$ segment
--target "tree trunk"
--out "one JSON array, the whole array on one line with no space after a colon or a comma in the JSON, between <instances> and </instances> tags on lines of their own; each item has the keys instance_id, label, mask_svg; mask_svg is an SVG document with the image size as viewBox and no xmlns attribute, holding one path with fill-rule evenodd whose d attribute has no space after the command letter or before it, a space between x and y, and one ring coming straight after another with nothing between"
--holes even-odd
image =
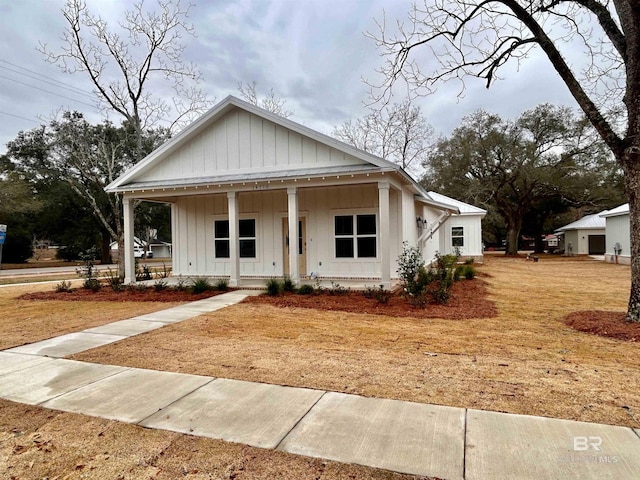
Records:
<instances>
[{"instance_id":1,"label":"tree trunk","mask_svg":"<svg viewBox=\"0 0 640 480\"><path fill-rule=\"evenodd\" d=\"M107 232L102 229L101 236L101 264L103 265L112 263L110 244L111 237L108 232Z\"/></svg>"},{"instance_id":2,"label":"tree trunk","mask_svg":"<svg viewBox=\"0 0 640 480\"><path fill-rule=\"evenodd\" d=\"M627 321L640 322L640 163L637 151L633 153L632 149L627 149L624 159L622 163L624 167L626 188L629 201L630 236L631 246L631 288L627 316Z\"/></svg>"},{"instance_id":3,"label":"tree trunk","mask_svg":"<svg viewBox=\"0 0 640 480\"><path fill-rule=\"evenodd\" d=\"M517 219L507 219L507 229L506 248L505 255L518 255L519 238L521 229L522 220L518 221Z\"/></svg>"},{"instance_id":4,"label":"tree trunk","mask_svg":"<svg viewBox=\"0 0 640 480\"><path fill-rule=\"evenodd\" d=\"M125 242L123 233L119 232L119 236L117 240L118 248L118 263L117 261L118 269L118 275L122 281L124 280L125 274L125 267L124 263L125 255Z\"/></svg>"}]
</instances>

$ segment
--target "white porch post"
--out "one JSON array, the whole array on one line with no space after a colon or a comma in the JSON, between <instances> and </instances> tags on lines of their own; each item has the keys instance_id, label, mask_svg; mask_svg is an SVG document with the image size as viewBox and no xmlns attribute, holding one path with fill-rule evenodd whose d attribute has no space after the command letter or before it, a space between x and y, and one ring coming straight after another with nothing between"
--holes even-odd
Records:
<instances>
[{"instance_id":1,"label":"white porch post","mask_svg":"<svg viewBox=\"0 0 640 480\"><path fill-rule=\"evenodd\" d=\"M123 255L124 263L124 270L125 276L124 280L125 284L132 284L136 282L135 273L134 242L134 217L135 199L124 197L123 202L124 230L124 252L118 252Z\"/></svg>"},{"instance_id":2,"label":"white porch post","mask_svg":"<svg viewBox=\"0 0 640 480\"><path fill-rule=\"evenodd\" d=\"M390 241L390 217L389 194L390 185L388 181L378 182L379 204L380 232L380 244L379 248L381 267L381 282L385 289L391 289Z\"/></svg>"},{"instance_id":3,"label":"white porch post","mask_svg":"<svg viewBox=\"0 0 640 480\"><path fill-rule=\"evenodd\" d=\"M290 278L296 286L299 282L299 259L298 244L299 234L298 230L299 222L297 191L297 187L287 187L288 203L288 220L289 242L289 264Z\"/></svg>"},{"instance_id":4,"label":"white porch post","mask_svg":"<svg viewBox=\"0 0 640 480\"><path fill-rule=\"evenodd\" d=\"M230 268L230 278L229 285L235 287L239 285L240 274L239 251L239 243L238 230L239 226L238 219L239 213L236 192L227 192L228 202L229 230L229 246Z\"/></svg>"}]
</instances>

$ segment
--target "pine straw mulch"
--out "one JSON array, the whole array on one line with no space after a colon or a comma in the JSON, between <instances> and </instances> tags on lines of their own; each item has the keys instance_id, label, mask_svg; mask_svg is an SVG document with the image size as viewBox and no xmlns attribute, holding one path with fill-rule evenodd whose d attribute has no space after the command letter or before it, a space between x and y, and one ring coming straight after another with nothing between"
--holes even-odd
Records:
<instances>
[{"instance_id":1,"label":"pine straw mulch","mask_svg":"<svg viewBox=\"0 0 640 480\"><path fill-rule=\"evenodd\" d=\"M563 320L565 324L576 330L601 336L634 342L640 342L640 323L636 323L625 321L625 312L597 311L579 311L568 314Z\"/></svg>"},{"instance_id":2,"label":"pine straw mulch","mask_svg":"<svg viewBox=\"0 0 640 480\"><path fill-rule=\"evenodd\" d=\"M430 304L424 308L414 307L399 293L394 293L388 303L384 304L372 298L366 298L361 292L351 291L345 294L332 294L327 293L307 295L288 293L278 296L263 295L247 297L243 302L254 304L266 304L282 308L303 308L354 313L382 315L396 317L454 319L492 318L498 315L495 303L487 298L487 284L482 280L477 278L473 280L462 280L454 284L451 293L451 297L446 305Z\"/></svg>"},{"instance_id":3,"label":"pine straw mulch","mask_svg":"<svg viewBox=\"0 0 640 480\"><path fill-rule=\"evenodd\" d=\"M168 289L157 291L151 287L143 289L141 288L125 289L121 291L114 291L106 286L97 291L82 288L74 289L68 292L45 291L21 294L17 299L22 300L43 300L84 301L119 302L188 302L195 301L225 293L224 291L211 291L195 294L187 290Z\"/></svg>"}]
</instances>

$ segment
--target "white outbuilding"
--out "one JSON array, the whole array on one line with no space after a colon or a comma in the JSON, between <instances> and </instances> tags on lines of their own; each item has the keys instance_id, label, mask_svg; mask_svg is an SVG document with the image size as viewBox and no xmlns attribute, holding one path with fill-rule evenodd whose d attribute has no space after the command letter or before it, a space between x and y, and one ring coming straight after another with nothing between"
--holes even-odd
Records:
<instances>
[{"instance_id":1,"label":"white outbuilding","mask_svg":"<svg viewBox=\"0 0 640 480\"><path fill-rule=\"evenodd\" d=\"M605 220L601 216L607 212L605 211L598 213L584 216L578 220L562 227L556 230L557 234L564 238L564 253L567 255L604 255L606 242L605 237Z\"/></svg>"},{"instance_id":2,"label":"white outbuilding","mask_svg":"<svg viewBox=\"0 0 640 480\"><path fill-rule=\"evenodd\" d=\"M218 104L109 185L106 191L123 193L125 224L125 282L134 282L133 244L134 201L143 200L171 203L173 252L172 265L174 275L225 277L232 286L254 284L271 277L289 276L296 284L307 278L340 279L382 284L389 288L396 277L397 259L405 243L421 248L425 259L430 260L437 252L448 253L458 246L463 256L482 257L480 221L485 211L425 190L399 166L292 121L230 96Z\"/></svg>"},{"instance_id":3,"label":"white outbuilding","mask_svg":"<svg viewBox=\"0 0 640 480\"><path fill-rule=\"evenodd\" d=\"M601 214L606 224L606 247L605 260L609 262L630 265L631 261L630 248L631 250L630 231L629 203L626 203Z\"/></svg>"}]
</instances>

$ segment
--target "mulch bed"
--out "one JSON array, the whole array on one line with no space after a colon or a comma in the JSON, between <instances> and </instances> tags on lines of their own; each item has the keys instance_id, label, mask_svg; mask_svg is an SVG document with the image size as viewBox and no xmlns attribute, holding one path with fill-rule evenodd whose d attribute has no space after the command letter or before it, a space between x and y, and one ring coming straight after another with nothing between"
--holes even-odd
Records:
<instances>
[{"instance_id":1,"label":"mulch bed","mask_svg":"<svg viewBox=\"0 0 640 480\"><path fill-rule=\"evenodd\" d=\"M117 292L107 287L103 287L97 292L82 288L78 289L74 289L70 292L57 292L53 291L26 293L16 298L23 300L51 300L74 301L96 301L119 302L189 302L211 297L226 292L218 291L210 291L198 294L194 294L186 290L181 291L173 289L168 289L156 292L154 288L140 289L127 289Z\"/></svg>"},{"instance_id":2,"label":"mulch bed","mask_svg":"<svg viewBox=\"0 0 640 480\"><path fill-rule=\"evenodd\" d=\"M331 311L383 315L397 317L435 318L454 319L488 318L497 316L497 309L494 303L487 299L487 292L486 283L478 278L473 280L464 280L455 283L452 289L452 295L447 305L429 304L424 309L410 305L406 299L399 294L394 294L387 304L381 304L375 299L367 298L360 292L351 292L341 295L331 295L327 293L308 295L300 295L289 292L279 296L264 295L248 297L242 302L256 304L267 304L279 307L310 308Z\"/></svg>"},{"instance_id":3,"label":"mulch bed","mask_svg":"<svg viewBox=\"0 0 640 480\"><path fill-rule=\"evenodd\" d=\"M599 311L579 311L570 314L564 318L564 323L569 326L579 331L617 339L635 342L640 342L640 323L627 322L625 319L625 313L621 312Z\"/></svg>"}]
</instances>

